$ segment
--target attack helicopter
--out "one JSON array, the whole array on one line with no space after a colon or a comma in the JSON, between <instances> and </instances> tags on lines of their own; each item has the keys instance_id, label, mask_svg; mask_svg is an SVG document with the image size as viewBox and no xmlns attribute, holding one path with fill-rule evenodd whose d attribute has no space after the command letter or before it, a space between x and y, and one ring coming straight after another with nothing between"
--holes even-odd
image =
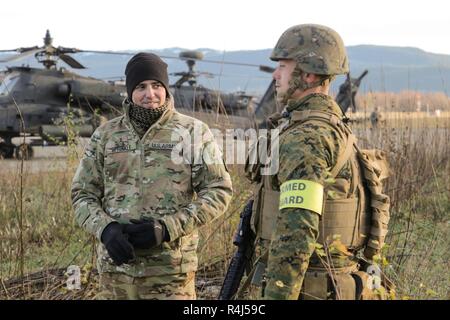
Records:
<instances>
[{"instance_id":1,"label":"attack helicopter","mask_svg":"<svg viewBox=\"0 0 450 320\"><path fill-rule=\"evenodd\" d=\"M18 54L1 59L0 62L9 62L34 55L37 60L45 68L36 68L28 66L7 67L0 85L0 158L30 159L33 155L32 145L54 145L67 141L68 134L65 121L70 117L75 125L74 129L80 137L89 137L100 123L122 113L121 105L126 95L126 89L123 81L108 81L79 75L63 67L57 68L57 62L61 61L74 69L85 69L84 65L68 54L83 53L93 53L123 55L135 55L131 52L123 52L86 50L57 46L53 46L53 40L48 29L44 38L44 46L39 46L6 50L0 50L0 52L18 52ZM215 76L214 74L195 71L196 60L209 63L230 64L251 67L257 67L264 72L271 72L271 68L266 66L223 61L205 60L201 51L181 51L178 57L159 55L162 59L180 59L186 62L189 70L170 74L180 78L170 88L178 110L206 121L211 125L212 118L217 123L223 123L224 119L233 126L244 127L251 126L249 112L255 109L256 97L243 91L227 93L207 88L198 84L197 78L201 76ZM22 136L36 137L29 142L16 145L12 142L13 138Z\"/></svg>"},{"instance_id":2,"label":"attack helicopter","mask_svg":"<svg viewBox=\"0 0 450 320\"><path fill-rule=\"evenodd\" d=\"M120 105L125 95L124 85L79 75L62 68L56 68L58 58L74 69L84 69L84 66L68 54L78 52L75 48L54 47L48 29L42 47L32 47L9 50L0 50L0 52L19 52L19 54L5 58L1 62L9 62L33 55L45 68L34 68L26 66L7 67L0 85L0 158L31 158L33 154L32 145L50 145L58 143L67 138L64 121L69 115L74 118L75 130L83 137L90 136L103 117L109 118L116 114L120 114ZM12 143L12 138L25 135L41 137L38 139L33 139L31 143L23 143L17 146Z\"/></svg>"}]
</instances>

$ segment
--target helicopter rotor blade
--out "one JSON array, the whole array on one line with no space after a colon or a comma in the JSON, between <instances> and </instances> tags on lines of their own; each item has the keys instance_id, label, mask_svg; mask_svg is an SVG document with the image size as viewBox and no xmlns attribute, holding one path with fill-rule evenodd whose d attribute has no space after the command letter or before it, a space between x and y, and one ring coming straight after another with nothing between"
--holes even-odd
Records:
<instances>
[{"instance_id":1,"label":"helicopter rotor blade","mask_svg":"<svg viewBox=\"0 0 450 320\"><path fill-rule=\"evenodd\" d=\"M127 55L131 56L136 54L137 52L109 51L88 50L83 50L75 49L78 54L78 52L93 53L107 54L120 55ZM174 56L169 56L158 54L157 54L160 58L167 59L185 60L187 59L181 59L180 57ZM141 52L146 52L151 53L153 52L143 51Z\"/></svg>"},{"instance_id":2,"label":"helicopter rotor blade","mask_svg":"<svg viewBox=\"0 0 450 320\"><path fill-rule=\"evenodd\" d=\"M71 52L72 53L94 53L107 54L124 55L133 55L136 53L134 52L129 52L111 51L107 51L89 50L83 50L74 48L70 48L75 51Z\"/></svg>"},{"instance_id":3,"label":"helicopter rotor blade","mask_svg":"<svg viewBox=\"0 0 450 320\"><path fill-rule=\"evenodd\" d=\"M194 60L202 62L218 64L223 64L243 66L250 67L257 67L260 71L264 72L271 73L275 70L274 68L269 66L246 63L242 63L236 62L226 61L203 59L197 59L193 57L185 58L176 56L172 56L162 55L158 54L159 57L169 59L184 60L182 61L189 60ZM129 52L109 51L87 50L80 50L76 49L76 52L83 52L100 53L104 54L127 55L135 55L137 52Z\"/></svg>"},{"instance_id":4,"label":"helicopter rotor blade","mask_svg":"<svg viewBox=\"0 0 450 320\"><path fill-rule=\"evenodd\" d=\"M12 49L10 50L0 50L0 52L16 52L20 49Z\"/></svg>"},{"instance_id":5,"label":"helicopter rotor blade","mask_svg":"<svg viewBox=\"0 0 450 320\"><path fill-rule=\"evenodd\" d=\"M72 53L76 53L80 52L80 50L75 48L70 48L58 46L56 51L59 55L62 54Z\"/></svg>"},{"instance_id":6,"label":"helicopter rotor blade","mask_svg":"<svg viewBox=\"0 0 450 320\"><path fill-rule=\"evenodd\" d=\"M60 54L59 57L62 60L66 63L71 67L77 69L85 69L85 67L76 60L70 56L65 54Z\"/></svg>"},{"instance_id":7,"label":"helicopter rotor blade","mask_svg":"<svg viewBox=\"0 0 450 320\"><path fill-rule=\"evenodd\" d=\"M200 76L203 76L209 78L213 78L221 75L219 74L217 74L209 72L198 72L199 77Z\"/></svg>"},{"instance_id":8,"label":"helicopter rotor blade","mask_svg":"<svg viewBox=\"0 0 450 320\"><path fill-rule=\"evenodd\" d=\"M214 73L208 73L207 72L206 77L210 78L211 77L217 77L236 78L242 78L249 79L247 78L258 79L269 79L270 81L271 77L269 76L258 76L254 75L250 76L241 74L237 74L221 73L220 74ZM199 74L202 75L202 73Z\"/></svg>"},{"instance_id":9,"label":"helicopter rotor blade","mask_svg":"<svg viewBox=\"0 0 450 320\"><path fill-rule=\"evenodd\" d=\"M261 69L266 68L270 68L272 67L261 65L251 64L247 63L243 63L227 61L212 60L208 60L203 59L198 61L203 62L220 64L224 64L235 65L253 67L257 67L262 71Z\"/></svg>"},{"instance_id":10,"label":"helicopter rotor blade","mask_svg":"<svg viewBox=\"0 0 450 320\"><path fill-rule=\"evenodd\" d=\"M30 50L39 49L43 49L36 46L32 46L34 47L23 47L14 49L6 50L0 50L0 52L15 52L22 53Z\"/></svg>"},{"instance_id":11,"label":"helicopter rotor blade","mask_svg":"<svg viewBox=\"0 0 450 320\"><path fill-rule=\"evenodd\" d=\"M44 52L45 50L46 49L38 48L27 50L22 51L24 48L20 48L16 50L22 53L0 60L0 62L8 62L24 58L31 55L41 52ZM29 49L30 48L26 48L25 49Z\"/></svg>"}]
</instances>

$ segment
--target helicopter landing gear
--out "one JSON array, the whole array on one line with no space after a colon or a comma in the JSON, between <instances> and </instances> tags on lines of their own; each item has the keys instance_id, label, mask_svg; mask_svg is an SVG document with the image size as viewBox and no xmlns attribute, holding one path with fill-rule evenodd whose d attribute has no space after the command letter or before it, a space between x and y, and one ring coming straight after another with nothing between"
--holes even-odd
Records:
<instances>
[{"instance_id":1,"label":"helicopter landing gear","mask_svg":"<svg viewBox=\"0 0 450 320\"><path fill-rule=\"evenodd\" d=\"M32 148L30 144L27 144L23 143L21 144L15 148L15 157L20 160L28 160L32 158L34 153Z\"/></svg>"},{"instance_id":2,"label":"helicopter landing gear","mask_svg":"<svg viewBox=\"0 0 450 320\"><path fill-rule=\"evenodd\" d=\"M15 145L6 143L5 142L1 142L0 145L0 159L6 159L13 158Z\"/></svg>"}]
</instances>

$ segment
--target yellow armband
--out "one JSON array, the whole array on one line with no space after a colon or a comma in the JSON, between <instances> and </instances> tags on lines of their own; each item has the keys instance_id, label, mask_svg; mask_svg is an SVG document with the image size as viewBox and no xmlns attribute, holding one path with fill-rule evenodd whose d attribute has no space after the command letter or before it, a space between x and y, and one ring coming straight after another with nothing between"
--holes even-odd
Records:
<instances>
[{"instance_id":1,"label":"yellow armband","mask_svg":"<svg viewBox=\"0 0 450 320\"><path fill-rule=\"evenodd\" d=\"M300 208L310 210L322 215L323 200L324 188L321 184L311 181L305 180L289 180L282 184L280 188L280 198L279 209L290 208Z\"/></svg>"}]
</instances>

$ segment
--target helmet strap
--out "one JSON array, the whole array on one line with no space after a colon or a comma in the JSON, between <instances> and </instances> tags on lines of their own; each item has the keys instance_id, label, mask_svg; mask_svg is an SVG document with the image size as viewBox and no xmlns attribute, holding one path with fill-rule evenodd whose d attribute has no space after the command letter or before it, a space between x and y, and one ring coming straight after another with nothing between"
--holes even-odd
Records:
<instances>
[{"instance_id":1,"label":"helmet strap","mask_svg":"<svg viewBox=\"0 0 450 320\"><path fill-rule=\"evenodd\" d=\"M292 96L296 90L304 91L311 88L318 87L324 85L328 79L330 83L334 79L333 75L323 77L315 82L309 83L302 79L305 73L297 64L292 73L291 80L289 81L289 85L288 89L285 93L280 95L280 102L284 105L286 105L288 101Z\"/></svg>"}]
</instances>

